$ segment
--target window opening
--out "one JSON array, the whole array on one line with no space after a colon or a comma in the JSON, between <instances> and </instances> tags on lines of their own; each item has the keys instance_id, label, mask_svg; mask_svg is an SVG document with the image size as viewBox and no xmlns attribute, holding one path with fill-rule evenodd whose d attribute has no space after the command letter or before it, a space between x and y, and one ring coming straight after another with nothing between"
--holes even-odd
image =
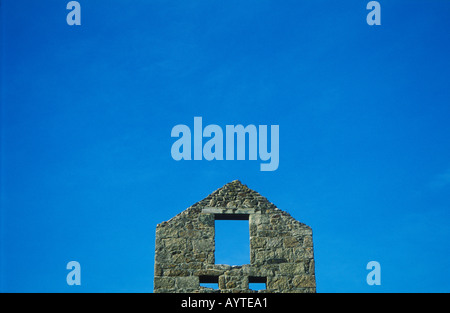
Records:
<instances>
[{"instance_id":1,"label":"window opening","mask_svg":"<svg viewBox=\"0 0 450 313\"><path fill-rule=\"evenodd\" d=\"M215 214L215 264L239 265L250 264L250 245L249 222L249 214Z\"/></svg>"},{"instance_id":2,"label":"window opening","mask_svg":"<svg viewBox=\"0 0 450 313\"><path fill-rule=\"evenodd\" d=\"M250 276L248 279L249 285L249 289L252 290L256 291L263 290L267 289L267 278L265 277L254 277Z\"/></svg>"},{"instance_id":3,"label":"window opening","mask_svg":"<svg viewBox=\"0 0 450 313\"><path fill-rule=\"evenodd\" d=\"M218 280L218 276L200 276L199 279L200 285L201 287L210 288L218 290L219 289Z\"/></svg>"}]
</instances>

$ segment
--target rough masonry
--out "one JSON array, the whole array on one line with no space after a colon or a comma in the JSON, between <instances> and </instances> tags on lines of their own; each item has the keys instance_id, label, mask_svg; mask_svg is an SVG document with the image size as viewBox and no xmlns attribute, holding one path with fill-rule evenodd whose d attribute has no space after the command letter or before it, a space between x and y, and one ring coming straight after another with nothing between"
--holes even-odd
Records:
<instances>
[{"instance_id":1,"label":"rough masonry","mask_svg":"<svg viewBox=\"0 0 450 313\"><path fill-rule=\"evenodd\" d=\"M310 227L296 220L287 213L279 209L264 197L236 180L224 186L169 220L157 225L156 230L155 255L154 292L163 293L242 292L269 292L273 293L292 292L316 292L312 231ZM216 219L248 219L250 238L250 264L235 266L215 264L215 223ZM267 289L258 291L250 290L248 284L253 282L265 283ZM219 289L201 287L199 283L218 283Z\"/></svg>"}]
</instances>

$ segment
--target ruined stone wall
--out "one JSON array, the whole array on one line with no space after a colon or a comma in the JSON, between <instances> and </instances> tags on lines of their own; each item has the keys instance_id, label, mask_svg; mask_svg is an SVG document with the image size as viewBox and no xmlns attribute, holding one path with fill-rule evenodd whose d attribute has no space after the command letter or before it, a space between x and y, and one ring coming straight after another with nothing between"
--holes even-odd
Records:
<instances>
[{"instance_id":1,"label":"ruined stone wall","mask_svg":"<svg viewBox=\"0 0 450 313\"><path fill-rule=\"evenodd\" d=\"M310 227L297 221L287 213L277 208L264 197L237 181L233 181L169 220L157 225L156 232L154 292L256 292L249 289L249 282L266 282L266 289L258 292L315 292L315 282L312 231ZM215 218L248 218L250 230L250 264L235 266L215 264L214 254L215 250L214 232ZM214 282L219 283L219 290L201 287L199 282Z\"/></svg>"}]
</instances>

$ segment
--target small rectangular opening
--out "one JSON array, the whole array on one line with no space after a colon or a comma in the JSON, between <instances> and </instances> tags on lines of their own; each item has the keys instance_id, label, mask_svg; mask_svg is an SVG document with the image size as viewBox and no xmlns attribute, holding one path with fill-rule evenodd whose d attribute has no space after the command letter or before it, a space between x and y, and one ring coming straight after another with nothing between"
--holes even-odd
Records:
<instances>
[{"instance_id":1,"label":"small rectangular opening","mask_svg":"<svg viewBox=\"0 0 450 313\"><path fill-rule=\"evenodd\" d=\"M219 289L218 280L218 276L199 276L199 280L200 284L201 287L210 288L217 290Z\"/></svg>"},{"instance_id":2,"label":"small rectangular opening","mask_svg":"<svg viewBox=\"0 0 450 313\"><path fill-rule=\"evenodd\" d=\"M258 277L250 276L248 279L249 285L249 289L252 290L256 291L263 290L267 289L267 278L265 277Z\"/></svg>"},{"instance_id":3,"label":"small rectangular opening","mask_svg":"<svg viewBox=\"0 0 450 313\"><path fill-rule=\"evenodd\" d=\"M248 222L249 218L249 214L215 214L215 220L247 220Z\"/></svg>"},{"instance_id":4,"label":"small rectangular opening","mask_svg":"<svg viewBox=\"0 0 450 313\"><path fill-rule=\"evenodd\" d=\"M250 264L250 244L249 221L249 214L215 214L215 264L239 265Z\"/></svg>"}]
</instances>

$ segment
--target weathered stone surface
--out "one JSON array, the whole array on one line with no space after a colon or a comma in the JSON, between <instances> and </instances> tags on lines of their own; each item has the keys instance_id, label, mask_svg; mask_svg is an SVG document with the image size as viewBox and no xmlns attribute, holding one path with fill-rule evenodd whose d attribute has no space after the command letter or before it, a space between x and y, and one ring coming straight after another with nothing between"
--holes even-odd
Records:
<instances>
[{"instance_id":1,"label":"weathered stone surface","mask_svg":"<svg viewBox=\"0 0 450 313\"><path fill-rule=\"evenodd\" d=\"M173 289L175 286L175 278L169 277L155 277L154 282L154 288L155 290L162 289Z\"/></svg>"},{"instance_id":2,"label":"weathered stone surface","mask_svg":"<svg viewBox=\"0 0 450 313\"><path fill-rule=\"evenodd\" d=\"M192 289L193 290L198 289L199 283L199 278L196 276L183 276L181 277L177 277L175 278L175 282L176 288L178 288L180 290Z\"/></svg>"},{"instance_id":3,"label":"weathered stone surface","mask_svg":"<svg viewBox=\"0 0 450 313\"><path fill-rule=\"evenodd\" d=\"M233 181L169 220L157 225L156 230L154 292L231 292L316 292L315 278L312 232L310 227L295 220L286 212L279 209L258 193L237 181ZM234 214L247 215L249 220L250 240L250 264L235 266L215 264L215 251L214 230L216 214L220 214L222 219L228 213L231 219ZM254 291L249 289L249 281L253 276L266 281L266 290ZM220 290L200 287L200 279L217 280Z\"/></svg>"}]
</instances>

